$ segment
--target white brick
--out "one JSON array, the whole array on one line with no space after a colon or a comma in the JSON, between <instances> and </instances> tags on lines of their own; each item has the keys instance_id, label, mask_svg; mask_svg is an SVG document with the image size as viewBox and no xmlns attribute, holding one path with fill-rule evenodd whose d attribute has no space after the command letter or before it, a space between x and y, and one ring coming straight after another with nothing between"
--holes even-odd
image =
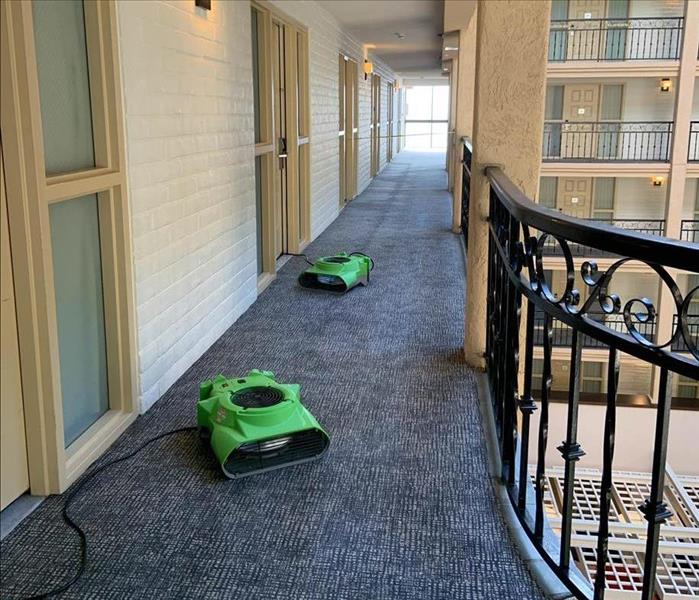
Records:
<instances>
[{"instance_id":1,"label":"white brick","mask_svg":"<svg viewBox=\"0 0 699 600\"><path fill-rule=\"evenodd\" d=\"M256 298L256 238L254 186L254 124L249 2L213 2L211 11L196 10L191 0L118 2L120 52L125 103L127 165L132 223L140 373L141 409L146 411L209 346L245 311ZM338 56L341 51L362 64L362 49L358 42L340 29L335 20L314 2L289 0L273 2L284 12L309 28L311 107L311 222L314 239L338 216ZM359 74L359 192L369 183L369 126L370 84ZM393 74L375 59L375 68L382 76L382 117L385 121L385 82L393 80ZM386 146L382 144L382 165Z\"/></svg>"}]
</instances>

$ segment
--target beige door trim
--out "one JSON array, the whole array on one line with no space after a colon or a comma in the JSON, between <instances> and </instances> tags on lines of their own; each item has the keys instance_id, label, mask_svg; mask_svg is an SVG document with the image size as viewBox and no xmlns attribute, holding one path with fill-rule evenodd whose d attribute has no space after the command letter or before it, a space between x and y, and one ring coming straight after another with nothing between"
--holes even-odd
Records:
<instances>
[{"instance_id":1,"label":"beige door trim","mask_svg":"<svg viewBox=\"0 0 699 600\"><path fill-rule=\"evenodd\" d=\"M9 238L9 227L7 217L7 205L1 139L0 142L0 222L2 250L1 278L2 282L0 339L2 339L2 369L0 377L2 392L0 396L0 426L2 430L0 437L0 510L2 510L29 488L29 476L19 353L19 344L17 329L16 305Z\"/></svg>"},{"instance_id":2,"label":"beige door trim","mask_svg":"<svg viewBox=\"0 0 699 600\"><path fill-rule=\"evenodd\" d=\"M5 155L8 212L18 308L17 312L31 492L38 495L61 492L85 470L124 430L136 418L138 391L130 225L124 150L124 130L117 39L116 7L112 0L105 2L85 2L85 18L90 67L95 153L98 168L53 178L45 175L36 60L34 50L31 2L4 2L0 4L2 101L0 107L0 119ZM61 198L96 193L99 202L110 409L67 450L64 446L61 388L48 207L59 184ZM104 174L113 176L106 182Z\"/></svg>"}]
</instances>

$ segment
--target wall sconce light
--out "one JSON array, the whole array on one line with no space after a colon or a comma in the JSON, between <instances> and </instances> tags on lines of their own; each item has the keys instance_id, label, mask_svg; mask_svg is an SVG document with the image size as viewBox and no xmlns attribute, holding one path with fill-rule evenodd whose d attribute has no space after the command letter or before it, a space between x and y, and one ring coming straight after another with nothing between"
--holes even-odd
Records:
<instances>
[{"instance_id":1,"label":"wall sconce light","mask_svg":"<svg viewBox=\"0 0 699 600\"><path fill-rule=\"evenodd\" d=\"M202 8L206 10L211 10L211 0L195 0L195 6L198 7Z\"/></svg>"},{"instance_id":2,"label":"wall sconce light","mask_svg":"<svg viewBox=\"0 0 699 600\"><path fill-rule=\"evenodd\" d=\"M671 80L668 78L662 78L660 82L660 91L663 92L670 92L672 87Z\"/></svg>"},{"instance_id":3,"label":"wall sconce light","mask_svg":"<svg viewBox=\"0 0 699 600\"><path fill-rule=\"evenodd\" d=\"M653 186L659 187L663 185L664 181L664 177L662 176L655 176L653 177L652 178L652 182Z\"/></svg>"},{"instance_id":4,"label":"wall sconce light","mask_svg":"<svg viewBox=\"0 0 699 600\"><path fill-rule=\"evenodd\" d=\"M369 77L368 76L373 74L373 63L365 58L363 66L364 74L364 78L365 80Z\"/></svg>"}]
</instances>

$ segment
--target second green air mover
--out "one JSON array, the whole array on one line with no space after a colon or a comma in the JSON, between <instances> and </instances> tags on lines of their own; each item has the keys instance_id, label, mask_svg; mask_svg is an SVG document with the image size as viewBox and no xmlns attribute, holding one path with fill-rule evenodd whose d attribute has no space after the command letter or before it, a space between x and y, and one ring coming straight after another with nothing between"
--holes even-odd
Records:
<instances>
[{"instance_id":1,"label":"second green air mover","mask_svg":"<svg viewBox=\"0 0 699 600\"><path fill-rule=\"evenodd\" d=\"M197 421L201 436L209 441L216 457L225 475L234 479L305 462L320 458L329 447L329 437L309 411L302 405L299 384L279 384L270 371L251 370L244 378L230 379L221 375L201 383L197 408Z\"/></svg>"},{"instance_id":2,"label":"second green air mover","mask_svg":"<svg viewBox=\"0 0 699 600\"><path fill-rule=\"evenodd\" d=\"M299 276L299 282L301 286L309 288L319 289L343 293L359 284L368 285L370 273L374 265L373 260L363 253L355 252L348 254L343 251L334 255L320 258L310 267Z\"/></svg>"}]
</instances>

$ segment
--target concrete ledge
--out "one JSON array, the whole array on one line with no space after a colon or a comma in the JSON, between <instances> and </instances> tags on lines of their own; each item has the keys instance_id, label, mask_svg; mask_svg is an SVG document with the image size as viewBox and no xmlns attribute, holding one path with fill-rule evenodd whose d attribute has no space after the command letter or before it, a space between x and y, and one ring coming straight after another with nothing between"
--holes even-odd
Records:
<instances>
[{"instance_id":1,"label":"concrete ledge","mask_svg":"<svg viewBox=\"0 0 699 600\"><path fill-rule=\"evenodd\" d=\"M543 559L523 529L518 517L512 505L505 486L500 479L501 466L494 418L486 374L481 372L476 375L479 403L488 455L489 473L499 507L506 523L512 539L527 567L547 597L554 600L576 599Z\"/></svg>"}]
</instances>

